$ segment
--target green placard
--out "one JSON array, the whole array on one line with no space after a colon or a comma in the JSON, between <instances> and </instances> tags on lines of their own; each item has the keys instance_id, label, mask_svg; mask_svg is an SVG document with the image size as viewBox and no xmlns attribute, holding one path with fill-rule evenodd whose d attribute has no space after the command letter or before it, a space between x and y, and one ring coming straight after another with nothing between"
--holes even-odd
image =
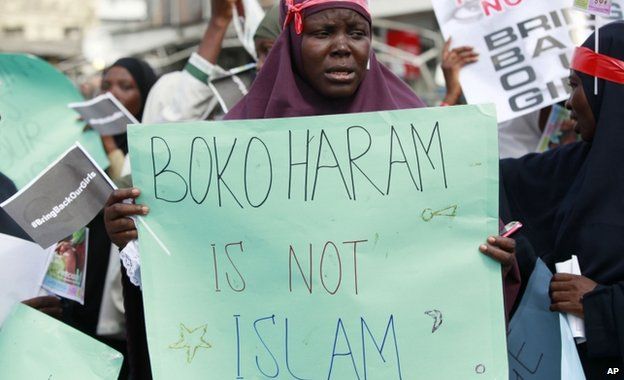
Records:
<instances>
[{"instance_id":1,"label":"green placard","mask_svg":"<svg viewBox=\"0 0 624 380\"><path fill-rule=\"evenodd\" d=\"M105 168L109 165L99 136L94 130L83 132L84 123L78 121L79 115L67 107L68 103L84 100L81 95L68 78L44 61L33 56L18 54L0 54L0 158L0 171L13 180L19 189L33 179L52 162L78 140L101 167Z\"/></svg>"},{"instance_id":2,"label":"green placard","mask_svg":"<svg viewBox=\"0 0 624 380\"><path fill-rule=\"evenodd\" d=\"M497 127L494 106L484 105L285 119L130 126L129 135L134 183L143 190L140 202L150 206L150 214L139 223L142 279L152 369L155 379L434 379L506 379L508 375L500 266L478 252L478 246L498 228L498 174Z\"/></svg>"},{"instance_id":3,"label":"green placard","mask_svg":"<svg viewBox=\"0 0 624 380\"><path fill-rule=\"evenodd\" d=\"M0 378L15 380L30 380L34 379L51 380L68 380L72 379L89 380L113 380L117 379L123 360L123 356L115 350L76 330L63 323L25 305L17 304L13 309L0 329Z\"/></svg>"}]
</instances>

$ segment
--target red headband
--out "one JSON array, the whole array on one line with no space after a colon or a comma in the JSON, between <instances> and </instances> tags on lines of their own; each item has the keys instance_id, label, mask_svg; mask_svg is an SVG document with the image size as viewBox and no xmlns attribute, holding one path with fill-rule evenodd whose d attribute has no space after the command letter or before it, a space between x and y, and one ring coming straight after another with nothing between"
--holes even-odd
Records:
<instances>
[{"instance_id":1,"label":"red headband","mask_svg":"<svg viewBox=\"0 0 624 380\"><path fill-rule=\"evenodd\" d=\"M288 24L294 19L295 26L295 30L298 35L302 33L303 29L303 22L302 11L310 7L324 4L330 2L342 2L355 4L360 6L368 13L369 17L371 13L368 4L367 0L309 0L295 5L293 0L286 0L285 2L288 9L285 20L284 29L287 28Z\"/></svg>"},{"instance_id":2,"label":"red headband","mask_svg":"<svg viewBox=\"0 0 624 380\"><path fill-rule=\"evenodd\" d=\"M572 69L592 76L620 84L624 84L624 61L619 60L605 55L596 53L591 49L584 47L579 47L575 50L571 65Z\"/></svg>"}]
</instances>

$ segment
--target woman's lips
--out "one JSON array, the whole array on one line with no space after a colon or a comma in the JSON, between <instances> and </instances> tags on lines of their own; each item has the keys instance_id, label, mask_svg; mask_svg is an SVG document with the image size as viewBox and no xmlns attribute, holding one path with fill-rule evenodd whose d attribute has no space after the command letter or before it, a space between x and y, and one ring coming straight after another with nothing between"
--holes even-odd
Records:
<instances>
[{"instance_id":1,"label":"woman's lips","mask_svg":"<svg viewBox=\"0 0 624 380\"><path fill-rule=\"evenodd\" d=\"M348 83L352 82L355 78L355 72L351 71L337 71L331 70L333 71L329 71L325 72L325 76L329 81L337 83Z\"/></svg>"}]
</instances>

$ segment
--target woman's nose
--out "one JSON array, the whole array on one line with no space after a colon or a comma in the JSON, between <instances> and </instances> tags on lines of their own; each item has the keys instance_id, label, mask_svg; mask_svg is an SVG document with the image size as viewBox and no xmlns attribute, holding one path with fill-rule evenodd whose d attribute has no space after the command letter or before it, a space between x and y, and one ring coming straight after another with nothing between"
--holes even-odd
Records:
<instances>
[{"instance_id":1,"label":"woman's nose","mask_svg":"<svg viewBox=\"0 0 624 380\"><path fill-rule=\"evenodd\" d=\"M334 37L334 40L332 46L332 54L334 55L343 56L347 56L351 54L347 39L347 36L343 34L339 34Z\"/></svg>"}]
</instances>

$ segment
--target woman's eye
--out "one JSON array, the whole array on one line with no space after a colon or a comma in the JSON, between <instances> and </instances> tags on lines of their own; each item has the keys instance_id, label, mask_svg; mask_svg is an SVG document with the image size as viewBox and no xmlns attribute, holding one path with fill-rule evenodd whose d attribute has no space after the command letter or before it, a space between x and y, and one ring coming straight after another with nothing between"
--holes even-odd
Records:
<instances>
[{"instance_id":1,"label":"woman's eye","mask_svg":"<svg viewBox=\"0 0 624 380\"><path fill-rule=\"evenodd\" d=\"M314 34L314 36L322 38L329 36L330 33L328 31L324 30L319 30L321 31L316 31Z\"/></svg>"},{"instance_id":2,"label":"woman's eye","mask_svg":"<svg viewBox=\"0 0 624 380\"><path fill-rule=\"evenodd\" d=\"M366 35L366 33L364 31L360 30L355 30L350 32L350 35L353 37L359 38L367 36Z\"/></svg>"}]
</instances>

